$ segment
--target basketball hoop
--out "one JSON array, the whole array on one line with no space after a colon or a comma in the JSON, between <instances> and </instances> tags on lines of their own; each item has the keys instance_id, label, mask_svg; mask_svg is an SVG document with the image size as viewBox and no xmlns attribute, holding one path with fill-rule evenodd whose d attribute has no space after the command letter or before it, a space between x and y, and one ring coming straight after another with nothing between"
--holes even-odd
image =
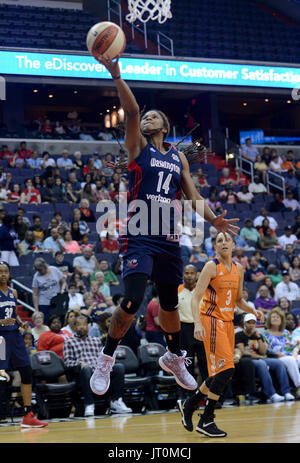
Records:
<instances>
[{"instance_id":1,"label":"basketball hoop","mask_svg":"<svg viewBox=\"0 0 300 463\"><path fill-rule=\"evenodd\" d=\"M145 23L150 20L157 20L161 24L165 22L168 19L172 18L172 14L170 10L171 6L171 0L128 0L128 6L130 14L126 15L126 20L132 23L137 20Z\"/></svg>"}]
</instances>

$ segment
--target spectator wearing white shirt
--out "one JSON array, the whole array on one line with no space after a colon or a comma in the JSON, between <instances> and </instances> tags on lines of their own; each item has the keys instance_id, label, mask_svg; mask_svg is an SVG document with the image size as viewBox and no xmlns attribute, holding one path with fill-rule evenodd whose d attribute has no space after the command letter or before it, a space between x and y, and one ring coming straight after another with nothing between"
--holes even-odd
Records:
<instances>
[{"instance_id":1,"label":"spectator wearing white shirt","mask_svg":"<svg viewBox=\"0 0 300 463\"><path fill-rule=\"evenodd\" d=\"M257 161L256 160L256 156L259 155L259 151L253 146L252 145L251 138L247 138L245 141L246 144L245 145L242 149L242 156L247 159L253 162Z\"/></svg>"},{"instance_id":2,"label":"spectator wearing white shirt","mask_svg":"<svg viewBox=\"0 0 300 463\"><path fill-rule=\"evenodd\" d=\"M68 158L69 154L68 150L63 150L62 155L62 157L58 158L57 163L57 167L59 168L70 169L74 167L72 160Z\"/></svg>"},{"instance_id":3,"label":"spectator wearing white shirt","mask_svg":"<svg viewBox=\"0 0 300 463\"><path fill-rule=\"evenodd\" d=\"M249 204L253 202L254 197L253 193L249 192L248 187L249 186L244 185L241 190L237 194L238 201L241 203L245 203Z\"/></svg>"},{"instance_id":4,"label":"spectator wearing white shirt","mask_svg":"<svg viewBox=\"0 0 300 463\"><path fill-rule=\"evenodd\" d=\"M251 182L248 187L249 192L255 195L256 194L268 193L267 192L266 186L261 182L259 175L255 175L254 178L254 182Z\"/></svg>"},{"instance_id":5,"label":"spectator wearing white shirt","mask_svg":"<svg viewBox=\"0 0 300 463\"><path fill-rule=\"evenodd\" d=\"M279 245L285 250L287 245L290 244L294 244L295 241L297 241L297 239L296 235L292 234L292 227L290 226L286 226L285 229L285 234L279 237L278 240Z\"/></svg>"},{"instance_id":6,"label":"spectator wearing white shirt","mask_svg":"<svg viewBox=\"0 0 300 463\"><path fill-rule=\"evenodd\" d=\"M283 170L281 166L282 162L281 156L280 158L277 153L275 153L272 158L272 160L270 163L269 167L271 171L279 174L283 171L281 170Z\"/></svg>"},{"instance_id":7,"label":"spectator wearing white shirt","mask_svg":"<svg viewBox=\"0 0 300 463\"><path fill-rule=\"evenodd\" d=\"M269 216L268 215L268 211L264 208L262 208L260 212L260 215L255 218L253 223L254 227L261 227L263 221L266 217L269 221L269 225L272 230L276 230L278 228L278 224L276 220L273 217Z\"/></svg>"},{"instance_id":8,"label":"spectator wearing white shirt","mask_svg":"<svg viewBox=\"0 0 300 463\"><path fill-rule=\"evenodd\" d=\"M77 292L77 288L75 283L70 283L68 293L69 301L68 305L69 309L73 309L80 310L85 305L83 299L83 297L81 293Z\"/></svg>"},{"instance_id":9,"label":"spectator wearing white shirt","mask_svg":"<svg viewBox=\"0 0 300 463\"><path fill-rule=\"evenodd\" d=\"M283 201L284 206L291 211L293 211L300 210L300 203L295 199L294 198L293 192L290 190L288 190L286 199L284 200Z\"/></svg>"},{"instance_id":10,"label":"spectator wearing white shirt","mask_svg":"<svg viewBox=\"0 0 300 463\"><path fill-rule=\"evenodd\" d=\"M42 159L41 168L44 169L45 169L50 166L51 167L56 167L56 164L54 159L52 158L50 158L49 154L46 150L42 155Z\"/></svg>"},{"instance_id":11,"label":"spectator wearing white shirt","mask_svg":"<svg viewBox=\"0 0 300 463\"><path fill-rule=\"evenodd\" d=\"M283 270L282 275L283 281L277 284L276 288L275 289L275 299L278 300L282 297L286 297L289 301L299 300L300 298L300 291L299 286L295 283L290 281L290 275L288 270Z\"/></svg>"}]
</instances>

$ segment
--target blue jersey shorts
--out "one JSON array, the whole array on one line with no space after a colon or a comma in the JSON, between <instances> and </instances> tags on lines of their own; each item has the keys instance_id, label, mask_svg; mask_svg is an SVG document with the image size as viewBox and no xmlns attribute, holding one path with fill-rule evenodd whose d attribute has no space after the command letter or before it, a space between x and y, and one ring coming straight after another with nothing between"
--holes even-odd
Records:
<instances>
[{"instance_id":1,"label":"blue jersey shorts","mask_svg":"<svg viewBox=\"0 0 300 463\"><path fill-rule=\"evenodd\" d=\"M183 273L183 265L180 248L178 244L161 240L137 238L130 237L121 240L121 254L123 262L123 267L122 278L135 273L142 273L147 274L152 281L167 284L178 285L182 283Z\"/></svg>"}]
</instances>

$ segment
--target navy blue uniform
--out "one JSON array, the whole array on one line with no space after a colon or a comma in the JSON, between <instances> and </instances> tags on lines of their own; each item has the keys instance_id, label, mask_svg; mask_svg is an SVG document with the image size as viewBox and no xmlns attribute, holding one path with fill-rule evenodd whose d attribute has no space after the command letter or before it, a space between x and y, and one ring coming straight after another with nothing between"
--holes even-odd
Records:
<instances>
[{"instance_id":1,"label":"navy blue uniform","mask_svg":"<svg viewBox=\"0 0 300 463\"><path fill-rule=\"evenodd\" d=\"M152 145L148 143L135 160L128 165L129 177L129 189L130 195L127 222L127 232L122 235L120 242L120 252L123 259L123 278L134 273L145 273L154 280L163 283L176 285L182 283L182 264L178 232L176 226L181 217L181 206L179 200L182 194L181 187L182 163L178 152L174 147L170 147L167 153L163 154ZM139 201L143 201L147 205L147 209L140 213L140 209L134 210L135 207L139 207ZM131 228L134 224L143 232L136 235Z\"/></svg>"},{"instance_id":2,"label":"navy blue uniform","mask_svg":"<svg viewBox=\"0 0 300 463\"><path fill-rule=\"evenodd\" d=\"M0 360L0 369L8 370L21 368L30 365L30 361L29 358L22 335L19 331L19 326L16 321L12 326L0 326L0 337L4 338L6 346L5 360ZM0 319L12 318L16 318L17 314L16 309L16 300L14 295L12 289L8 287L7 294L0 290Z\"/></svg>"}]
</instances>

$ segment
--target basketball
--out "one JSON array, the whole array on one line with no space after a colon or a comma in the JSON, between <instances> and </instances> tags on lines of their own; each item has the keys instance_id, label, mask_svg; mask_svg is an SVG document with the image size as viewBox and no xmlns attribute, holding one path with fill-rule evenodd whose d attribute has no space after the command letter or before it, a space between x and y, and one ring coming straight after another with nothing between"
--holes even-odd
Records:
<instances>
[{"instance_id":1,"label":"basketball","mask_svg":"<svg viewBox=\"0 0 300 463\"><path fill-rule=\"evenodd\" d=\"M106 21L98 23L91 27L88 32L86 41L87 47L90 53L97 59L101 55L108 59L113 59L122 54L126 46L126 40L125 35L122 29L117 25L111 22Z\"/></svg>"}]
</instances>

